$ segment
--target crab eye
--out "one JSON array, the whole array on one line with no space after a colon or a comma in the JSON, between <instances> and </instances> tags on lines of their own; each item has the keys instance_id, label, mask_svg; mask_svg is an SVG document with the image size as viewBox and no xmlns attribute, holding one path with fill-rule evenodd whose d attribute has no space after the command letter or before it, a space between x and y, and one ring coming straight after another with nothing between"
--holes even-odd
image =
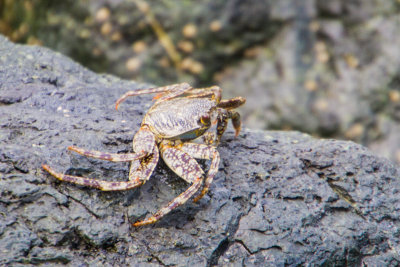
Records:
<instances>
[{"instance_id":1,"label":"crab eye","mask_svg":"<svg viewBox=\"0 0 400 267\"><path fill-rule=\"evenodd\" d=\"M200 119L201 124L205 125L209 125L210 123L210 116L206 115L203 115Z\"/></svg>"}]
</instances>

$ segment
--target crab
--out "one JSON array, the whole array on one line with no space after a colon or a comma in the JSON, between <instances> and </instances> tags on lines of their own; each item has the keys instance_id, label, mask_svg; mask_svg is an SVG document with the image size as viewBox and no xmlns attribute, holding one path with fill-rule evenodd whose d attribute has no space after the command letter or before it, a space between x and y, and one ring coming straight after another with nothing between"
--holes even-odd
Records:
<instances>
[{"instance_id":1,"label":"crab","mask_svg":"<svg viewBox=\"0 0 400 267\"><path fill-rule=\"evenodd\" d=\"M160 87L129 91L120 97L116 102L116 109L126 98L143 94L158 93L154 98L155 103L145 115L140 128L133 138L133 147L134 153L118 154L88 150L74 146L67 147L68 149L84 156L116 162L131 162L128 181L108 181L69 175L57 172L47 165L43 163L42 168L59 180L107 191L128 190L142 185L149 179L157 164L160 155L169 168L190 185L186 190L150 217L144 220L136 222L132 225L136 227L154 223L174 209L187 201L202 188L200 192L192 201L197 202L206 194L218 170L220 157L216 147L220 141L230 119L235 130L235 137L239 134L241 127L240 114L233 110L245 103L245 98L237 97L226 100L221 100L222 89L218 85L205 88L192 88L187 82ZM206 176L196 159L212 160ZM204 137L204 141L199 143L192 141Z\"/></svg>"}]
</instances>

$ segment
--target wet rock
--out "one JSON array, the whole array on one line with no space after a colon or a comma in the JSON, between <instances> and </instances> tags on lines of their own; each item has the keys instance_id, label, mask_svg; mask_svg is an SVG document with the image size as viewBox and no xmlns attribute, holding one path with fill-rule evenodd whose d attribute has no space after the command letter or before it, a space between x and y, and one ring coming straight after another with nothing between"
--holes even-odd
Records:
<instances>
[{"instance_id":1,"label":"wet rock","mask_svg":"<svg viewBox=\"0 0 400 267\"><path fill-rule=\"evenodd\" d=\"M187 184L170 171L161 161L149 182L137 189L121 192L107 192L59 182L42 170L41 163L47 163L60 172L102 179L121 181L127 179L129 164L104 162L83 157L66 151L67 146L74 145L97 150L122 153L131 152L131 140L151 102L151 96L131 98L117 112L114 107L115 100L126 91L146 86L105 75L97 75L83 68L69 59L45 48L15 45L0 37L0 109L0 265L28 264L113 265L159 264L180 266L197 265L203 266L237 264L249 266L256 265L367 265L376 266L400 264L399 251L400 182L398 178L400 169L387 160L378 157L365 148L352 142L316 139L298 132L272 132L244 129L237 139L231 129L224 135L219 150L221 157L220 168L209 193L198 203L189 202L173 211L156 224L134 229L130 224L154 212L187 188Z\"/></svg>"}]
</instances>

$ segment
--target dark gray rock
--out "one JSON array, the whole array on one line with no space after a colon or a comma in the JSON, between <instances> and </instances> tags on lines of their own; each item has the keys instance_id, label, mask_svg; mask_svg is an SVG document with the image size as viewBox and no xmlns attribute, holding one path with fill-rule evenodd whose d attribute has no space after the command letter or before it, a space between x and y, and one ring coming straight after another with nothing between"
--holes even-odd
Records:
<instances>
[{"instance_id":1,"label":"dark gray rock","mask_svg":"<svg viewBox=\"0 0 400 267\"><path fill-rule=\"evenodd\" d=\"M151 226L132 228L131 223L155 211L189 186L175 175L161 161L149 182L137 189L123 192L104 192L57 181L41 169L41 164L45 162L61 172L111 180L126 180L128 173L128 164L119 164L90 159L66 151L66 146L73 145L104 151L125 153L131 150L131 140L151 102L151 96L131 98L116 112L114 102L123 92L143 86L106 75L96 75L61 55L44 48L14 45L0 36L0 265L28 264L113 265L160 265L182 266L239 265L254 266L343 265L394 266L400 264L399 243L400 190L399 169L387 160L375 156L365 148L352 142L329 140L319 140L297 132L272 132L244 130L237 139L230 130L226 133L218 150L221 155L220 169L209 193L197 204L190 201Z\"/></svg>"}]
</instances>

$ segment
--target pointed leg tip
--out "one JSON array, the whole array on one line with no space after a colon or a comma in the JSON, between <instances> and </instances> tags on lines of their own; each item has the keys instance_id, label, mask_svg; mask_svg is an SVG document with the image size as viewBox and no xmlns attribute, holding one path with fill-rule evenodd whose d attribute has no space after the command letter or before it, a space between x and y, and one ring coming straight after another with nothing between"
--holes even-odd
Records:
<instances>
[{"instance_id":1,"label":"pointed leg tip","mask_svg":"<svg viewBox=\"0 0 400 267\"><path fill-rule=\"evenodd\" d=\"M141 221L139 221L137 222L132 224L133 227L138 227L142 226Z\"/></svg>"},{"instance_id":2,"label":"pointed leg tip","mask_svg":"<svg viewBox=\"0 0 400 267\"><path fill-rule=\"evenodd\" d=\"M197 196L194 198L193 202L196 203L201 199L205 196L204 195L208 192L208 189L203 189L201 193Z\"/></svg>"},{"instance_id":3,"label":"pointed leg tip","mask_svg":"<svg viewBox=\"0 0 400 267\"><path fill-rule=\"evenodd\" d=\"M47 171L49 172L50 168L47 164L42 164L42 168Z\"/></svg>"},{"instance_id":4,"label":"pointed leg tip","mask_svg":"<svg viewBox=\"0 0 400 267\"><path fill-rule=\"evenodd\" d=\"M138 221L132 224L134 227L138 227L151 224L155 223L158 220L154 218L149 218L149 219L141 221Z\"/></svg>"},{"instance_id":5,"label":"pointed leg tip","mask_svg":"<svg viewBox=\"0 0 400 267\"><path fill-rule=\"evenodd\" d=\"M42 164L42 168L49 173L54 176L55 175L57 174L50 166L46 164Z\"/></svg>"},{"instance_id":6,"label":"pointed leg tip","mask_svg":"<svg viewBox=\"0 0 400 267\"><path fill-rule=\"evenodd\" d=\"M115 103L115 109L118 110L119 106L126 98L125 94L124 96L120 97Z\"/></svg>"},{"instance_id":7,"label":"pointed leg tip","mask_svg":"<svg viewBox=\"0 0 400 267\"><path fill-rule=\"evenodd\" d=\"M152 100L154 101L160 99L158 98L162 98L160 97L164 94L162 93L158 93L160 94L155 95Z\"/></svg>"},{"instance_id":8,"label":"pointed leg tip","mask_svg":"<svg viewBox=\"0 0 400 267\"><path fill-rule=\"evenodd\" d=\"M236 130L235 131L235 137L238 137L240 133L241 129L240 128Z\"/></svg>"},{"instance_id":9,"label":"pointed leg tip","mask_svg":"<svg viewBox=\"0 0 400 267\"><path fill-rule=\"evenodd\" d=\"M71 151L73 151L79 153L79 149L80 150L78 147L74 146L68 146L67 149Z\"/></svg>"},{"instance_id":10,"label":"pointed leg tip","mask_svg":"<svg viewBox=\"0 0 400 267\"><path fill-rule=\"evenodd\" d=\"M42 164L42 168L50 174L56 178L59 179L60 174L58 173L52 169L51 168L50 166L46 164Z\"/></svg>"}]
</instances>

